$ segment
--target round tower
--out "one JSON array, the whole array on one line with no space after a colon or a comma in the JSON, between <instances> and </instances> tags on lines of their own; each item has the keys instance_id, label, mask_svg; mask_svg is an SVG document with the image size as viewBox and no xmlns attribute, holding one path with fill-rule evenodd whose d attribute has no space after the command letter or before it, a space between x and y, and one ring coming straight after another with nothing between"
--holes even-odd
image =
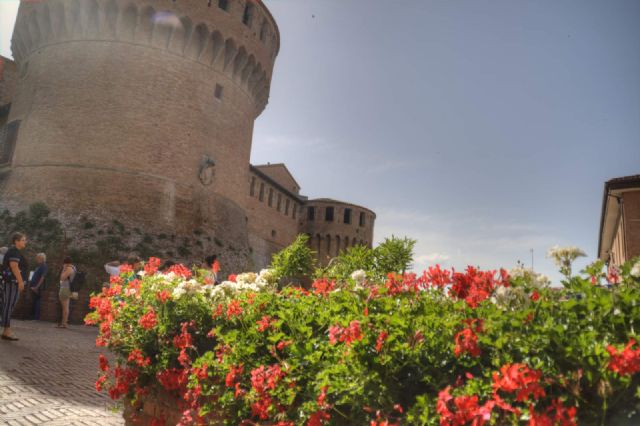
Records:
<instances>
[{"instance_id":1,"label":"round tower","mask_svg":"<svg viewBox=\"0 0 640 426\"><path fill-rule=\"evenodd\" d=\"M84 215L118 220L148 230L190 233L197 229L211 230L220 240L232 242L237 248L247 248L245 201L254 121L267 104L274 61L279 49L279 31L273 18L261 1L247 0L52 0L21 3L12 40L12 50L20 75L8 120L19 125L8 176L0 186L0 197L6 205L21 206L41 200L62 217Z\"/></svg>"},{"instance_id":2,"label":"round tower","mask_svg":"<svg viewBox=\"0 0 640 426\"><path fill-rule=\"evenodd\" d=\"M300 224L300 230L309 236L309 245L316 253L318 262L322 265L327 265L331 259L335 257L348 248L357 245L361 245L372 248L374 224L376 216L374 212L364 207L353 204L326 198L307 200Z\"/></svg>"}]
</instances>

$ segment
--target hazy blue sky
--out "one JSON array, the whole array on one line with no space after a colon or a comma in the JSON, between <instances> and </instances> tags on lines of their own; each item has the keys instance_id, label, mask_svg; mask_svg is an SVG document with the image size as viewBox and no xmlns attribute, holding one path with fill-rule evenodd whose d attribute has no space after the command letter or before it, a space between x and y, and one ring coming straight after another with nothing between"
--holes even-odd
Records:
<instances>
[{"instance_id":1,"label":"hazy blue sky","mask_svg":"<svg viewBox=\"0 0 640 426\"><path fill-rule=\"evenodd\" d=\"M530 264L530 249L534 248L536 269L557 278L552 262L543 255L554 244L580 246L593 259L596 255L604 180L640 171L640 1L550 0L546 1L418 0L266 0L281 32L281 50L276 62L269 105L257 121L254 134L252 163L285 162L309 197L328 197L364 205L377 212L376 241L392 234L417 238L416 269L438 262L448 266L512 267L518 259ZM0 53L7 54L14 0L0 0Z\"/></svg>"}]
</instances>

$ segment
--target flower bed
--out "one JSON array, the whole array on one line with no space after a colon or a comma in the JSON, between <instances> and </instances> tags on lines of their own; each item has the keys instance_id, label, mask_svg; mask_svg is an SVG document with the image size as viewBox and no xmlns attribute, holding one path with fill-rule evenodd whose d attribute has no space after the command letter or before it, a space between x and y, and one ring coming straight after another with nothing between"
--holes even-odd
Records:
<instances>
[{"instance_id":1,"label":"flower bed","mask_svg":"<svg viewBox=\"0 0 640 426\"><path fill-rule=\"evenodd\" d=\"M352 425L431 424L449 425L518 424L541 425L606 424L610 414L632 408L639 390L640 352L635 329L640 319L640 265L627 265L609 281L616 283L610 288L597 285L605 276L599 263L591 266L584 277L567 277L563 289L549 288L547 280L525 269L485 271L470 267L463 272L433 267L421 274L390 274L381 283L370 279L364 270L343 281L317 279L310 290L290 286L279 290L271 270L238 275L216 287L207 282L205 270L195 273L178 265L166 274L156 273L158 261L151 258L141 279L126 271L90 303L95 310L86 321L101 326L97 344L108 346L119 358L114 366L100 360L101 375L95 387L107 390L113 399L126 398L128 416L150 424L176 423L181 412L181 423L295 425L348 424ZM160 393L163 401L174 399L176 404L149 404L149 400Z\"/></svg>"}]
</instances>

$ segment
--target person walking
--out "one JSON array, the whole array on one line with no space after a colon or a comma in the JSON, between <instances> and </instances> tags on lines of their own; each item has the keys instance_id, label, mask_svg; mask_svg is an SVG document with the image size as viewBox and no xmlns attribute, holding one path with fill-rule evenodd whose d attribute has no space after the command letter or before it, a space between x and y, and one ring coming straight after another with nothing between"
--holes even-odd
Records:
<instances>
[{"instance_id":1,"label":"person walking","mask_svg":"<svg viewBox=\"0 0 640 426\"><path fill-rule=\"evenodd\" d=\"M41 296L44 289L45 281L48 269L46 262L46 253L38 253L36 257L37 266L29 282L33 301L32 310L32 317L35 321L40 319L41 303Z\"/></svg>"},{"instance_id":2,"label":"person walking","mask_svg":"<svg viewBox=\"0 0 640 426\"><path fill-rule=\"evenodd\" d=\"M57 327L62 328L67 328L69 313L69 307L71 295L71 291L70 287L71 283L75 277L77 271L72 262L71 258L67 256L63 261L63 266L60 275L59 286L60 284L59 293L59 299L61 304L62 310L61 320Z\"/></svg>"},{"instance_id":3,"label":"person walking","mask_svg":"<svg viewBox=\"0 0 640 426\"><path fill-rule=\"evenodd\" d=\"M4 256L0 273L0 286L2 293L0 308L0 325L5 328L1 336L2 340L14 341L20 340L11 333L10 324L11 316L20 294L24 289L28 268L26 260L20 251L26 247L27 241L26 235L22 233L16 232L12 237L11 241L12 245Z\"/></svg>"}]
</instances>

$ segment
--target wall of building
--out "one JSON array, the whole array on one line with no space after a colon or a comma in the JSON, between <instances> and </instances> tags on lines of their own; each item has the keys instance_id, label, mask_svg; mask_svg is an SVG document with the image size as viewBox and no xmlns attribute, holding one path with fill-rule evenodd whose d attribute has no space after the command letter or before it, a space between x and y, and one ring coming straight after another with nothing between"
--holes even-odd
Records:
<instances>
[{"instance_id":1,"label":"wall of building","mask_svg":"<svg viewBox=\"0 0 640 426\"><path fill-rule=\"evenodd\" d=\"M626 258L625 243L623 222L621 220L617 228L610 252L609 259L611 265L618 266L622 264L627 260Z\"/></svg>"},{"instance_id":2,"label":"wall of building","mask_svg":"<svg viewBox=\"0 0 640 426\"><path fill-rule=\"evenodd\" d=\"M300 194L300 187L298 184L289 172L285 165L281 163L276 164L258 165L253 166L266 175L281 185L285 189L295 194Z\"/></svg>"},{"instance_id":3,"label":"wall of building","mask_svg":"<svg viewBox=\"0 0 640 426\"><path fill-rule=\"evenodd\" d=\"M87 0L51 0L21 3L12 42L15 61L5 63L5 79L0 86L0 100L12 100L5 122L14 123L16 143L6 170L0 176L0 208L18 212L34 202L44 202L61 223L69 239L69 248L95 249L95 236L84 227L90 223L92 229L110 229L115 222L138 233L122 232L122 245L134 251L141 244L137 239L155 241L154 250L162 245L165 255L181 261L200 260L204 254L219 253L226 273L267 267L273 253L289 245L300 232L309 234L322 264L346 248L360 243L371 247L375 214L363 207L327 199L308 200L299 194L300 188L283 164L266 165L261 172L249 165L254 120L267 105L273 66L280 44L277 25L261 1ZM307 219L307 206L317 209L316 220ZM328 207L334 208L334 219L328 222L324 217ZM351 209L351 223L345 223L345 209Z\"/></svg>"},{"instance_id":4,"label":"wall of building","mask_svg":"<svg viewBox=\"0 0 640 426\"><path fill-rule=\"evenodd\" d=\"M624 205L624 228L626 251L626 261L640 255L640 190L624 192L622 196Z\"/></svg>"},{"instance_id":5,"label":"wall of building","mask_svg":"<svg viewBox=\"0 0 640 426\"><path fill-rule=\"evenodd\" d=\"M298 233L298 225L302 204L299 198L278 185L270 179L252 172L249 179L246 204L249 230L249 240L254 263L258 269L265 267L270 263L271 257L274 253L289 245L296 237Z\"/></svg>"},{"instance_id":6,"label":"wall of building","mask_svg":"<svg viewBox=\"0 0 640 426\"><path fill-rule=\"evenodd\" d=\"M356 245L372 246L375 217L375 213L363 207L330 199L316 199L306 202L304 213L301 217L300 232L309 235L311 248L316 251L319 263L325 265L334 257L347 248ZM326 216L329 209L333 209L333 218ZM349 221L345 214L346 210L351 210ZM314 211L312 219L310 211Z\"/></svg>"},{"instance_id":7,"label":"wall of building","mask_svg":"<svg viewBox=\"0 0 640 426\"><path fill-rule=\"evenodd\" d=\"M17 66L14 61L0 56L0 107L1 107L11 102L18 78L18 71Z\"/></svg>"},{"instance_id":8,"label":"wall of building","mask_svg":"<svg viewBox=\"0 0 640 426\"><path fill-rule=\"evenodd\" d=\"M280 44L275 23L262 4L230 0L226 11L203 2L87 0L75 1L22 2L13 39L13 50L21 76L7 121L20 123L10 174L0 184L3 203L19 208L41 200L55 211L98 218L103 217L157 232L171 230L184 235L203 228L210 230L220 239L237 247L248 247L245 207L249 160L254 119L266 105L273 62ZM246 6L251 8L250 19L244 22Z\"/></svg>"}]
</instances>

